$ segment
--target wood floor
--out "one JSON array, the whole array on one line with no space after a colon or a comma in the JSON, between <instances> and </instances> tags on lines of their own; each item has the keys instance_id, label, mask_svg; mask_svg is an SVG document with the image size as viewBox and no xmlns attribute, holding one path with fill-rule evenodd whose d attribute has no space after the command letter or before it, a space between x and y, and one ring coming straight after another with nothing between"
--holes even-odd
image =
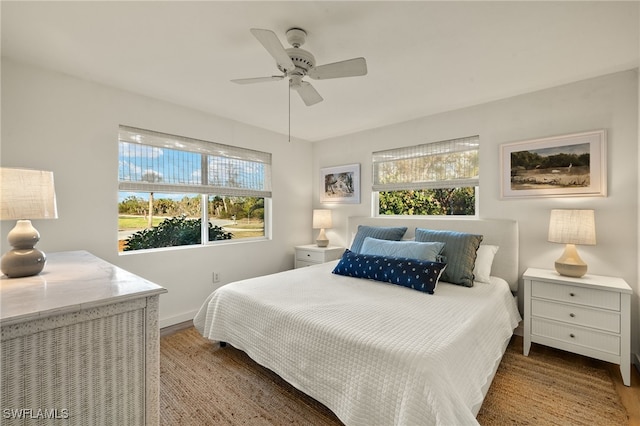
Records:
<instances>
[{"instance_id":1,"label":"wood floor","mask_svg":"<svg viewBox=\"0 0 640 426\"><path fill-rule=\"evenodd\" d=\"M607 367L615 384L616 390L629 416L629 426L640 426L640 374L634 366L631 367L631 386L628 387L623 384L618 365L608 363L600 361L595 361ZM558 356L562 356L571 361L577 363L593 363L595 360L567 352L549 349ZM191 321L178 324L161 329L161 337L168 335L187 328L193 325Z\"/></svg>"}]
</instances>

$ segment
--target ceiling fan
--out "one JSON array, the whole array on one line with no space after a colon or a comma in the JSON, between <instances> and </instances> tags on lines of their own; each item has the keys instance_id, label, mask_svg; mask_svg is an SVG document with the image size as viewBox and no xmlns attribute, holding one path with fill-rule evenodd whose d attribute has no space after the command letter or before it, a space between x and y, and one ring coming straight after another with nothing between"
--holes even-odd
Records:
<instances>
[{"instance_id":1,"label":"ceiling fan","mask_svg":"<svg viewBox=\"0 0 640 426\"><path fill-rule=\"evenodd\" d=\"M313 54L299 47L305 43L307 34L302 28L291 28L286 33L287 41L294 47L285 49L274 32L270 30L252 28L251 32L272 56L275 60L278 68L283 74L271 76L254 78L235 79L230 81L240 84L247 84L281 80L288 76L289 80L289 87L297 92L307 106L313 105L322 101L322 97L310 83L302 80L306 76L317 80L367 75L366 61L363 57L317 66Z\"/></svg>"}]
</instances>

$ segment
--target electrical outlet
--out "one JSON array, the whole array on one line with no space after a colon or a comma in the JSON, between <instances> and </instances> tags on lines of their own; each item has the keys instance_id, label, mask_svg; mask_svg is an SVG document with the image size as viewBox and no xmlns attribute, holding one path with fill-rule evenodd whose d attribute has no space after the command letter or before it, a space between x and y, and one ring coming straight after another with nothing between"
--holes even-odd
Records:
<instances>
[{"instance_id":1,"label":"electrical outlet","mask_svg":"<svg viewBox=\"0 0 640 426\"><path fill-rule=\"evenodd\" d=\"M219 273L214 271L212 275L213 283L218 283L220 280Z\"/></svg>"}]
</instances>

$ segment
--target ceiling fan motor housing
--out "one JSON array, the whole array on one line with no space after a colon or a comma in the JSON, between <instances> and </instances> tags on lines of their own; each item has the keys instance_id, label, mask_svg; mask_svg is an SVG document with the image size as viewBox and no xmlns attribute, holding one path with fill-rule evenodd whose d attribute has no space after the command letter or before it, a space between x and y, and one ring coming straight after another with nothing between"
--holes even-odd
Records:
<instances>
[{"instance_id":1,"label":"ceiling fan motor housing","mask_svg":"<svg viewBox=\"0 0 640 426\"><path fill-rule=\"evenodd\" d=\"M289 56L296 67L296 70L289 73L289 74L297 74L306 75L309 70L315 66L315 59L313 55L309 52L305 50L298 48L290 48L285 50ZM279 66L278 67L283 73L287 74L286 70Z\"/></svg>"}]
</instances>

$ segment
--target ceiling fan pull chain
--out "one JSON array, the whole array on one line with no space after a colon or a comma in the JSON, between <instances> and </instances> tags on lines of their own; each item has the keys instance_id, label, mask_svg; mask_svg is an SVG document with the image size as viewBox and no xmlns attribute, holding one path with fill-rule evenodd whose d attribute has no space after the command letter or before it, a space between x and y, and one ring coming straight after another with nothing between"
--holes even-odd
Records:
<instances>
[{"instance_id":1,"label":"ceiling fan pull chain","mask_svg":"<svg viewBox=\"0 0 640 426\"><path fill-rule=\"evenodd\" d=\"M291 91L288 86L287 88L288 98L288 141L291 142Z\"/></svg>"}]
</instances>

